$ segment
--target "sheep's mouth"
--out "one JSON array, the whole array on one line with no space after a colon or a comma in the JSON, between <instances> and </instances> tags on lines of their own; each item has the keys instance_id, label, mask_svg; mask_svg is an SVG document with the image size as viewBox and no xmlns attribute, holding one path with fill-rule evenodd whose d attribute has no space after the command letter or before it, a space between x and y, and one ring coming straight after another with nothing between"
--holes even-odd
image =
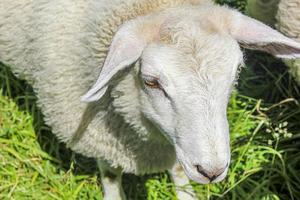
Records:
<instances>
[{"instance_id":1,"label":"sheep's mouth","mask_svg":"<svg viewBox=\"0 0 300 200\"><path fill-rule=\"evenodd\" d=\"M222 172L217 175L212 179L212 177L208 178L205 174L200 174L198 169L197 166L194 165L192 161L188 159L190 157L185 154L183 149L177 145L175 145L175 149L178 162L179 162L183 169L187 177L192 180L200 184L206 184L219 182L223 180L226 177L228 169L228 163L226 166L223 172Z\"/></svg>"},{"instance_id":2,"label":"sheep's mouth","mask_svg":"<svg viewBox=\"0 0 300 200\"><path fill-rule=\"evenodd\" d=\"M198 176L195 174L195 170L193 169L193 165L189 164L188 156L185 156L185 154L181 147L180 147L177 145L175 145L175 148L177 160L179 162L183 169L187 177L192 180L198 183L203 184L207 184L211 182L207 179L208 178Z\"/></svg>"}]
</instances>

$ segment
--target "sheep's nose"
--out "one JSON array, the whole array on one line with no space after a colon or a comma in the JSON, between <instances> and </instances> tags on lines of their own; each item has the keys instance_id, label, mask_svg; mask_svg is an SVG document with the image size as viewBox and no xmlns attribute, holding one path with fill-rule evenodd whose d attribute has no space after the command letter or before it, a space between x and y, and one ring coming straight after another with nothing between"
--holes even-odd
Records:
<instances>
[{"instance_id":1,"label":"sheep's nose","mask_svg":"<svg viewBox=\"0 0 300 200\"><path fill-rule=\"evenodd\" d=\"M199 173L203 176L210 180L210 182L211 182L221 175L226 169L228 165L228 163L225 165L226 166L221 168L209 170L205 169L200 165L195 165L196 168L198 172Z\"/></svg>"}]
</instances>

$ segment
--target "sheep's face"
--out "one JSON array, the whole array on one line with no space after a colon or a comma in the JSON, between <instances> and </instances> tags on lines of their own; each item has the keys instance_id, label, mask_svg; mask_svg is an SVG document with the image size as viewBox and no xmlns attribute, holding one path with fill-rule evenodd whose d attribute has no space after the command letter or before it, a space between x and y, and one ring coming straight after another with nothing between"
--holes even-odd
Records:
<instances>
[{"instance_id":1,"label":"sheep's face","mask_svg":"<svg viewBox=\"0 0 300 200\"><path fill-rule=\"evenodd\" d=\"M216 182L221 180L225 177L230 159L228 123L226 117L226 109L232 86L234 82L238 67L242 60L242 54L239 48L238 42L248 48L262 50L281 58L293 58L300 57L300 44L286 37L261 23L228 8L211 5L180 8L131 20L122 25L114 36L107 56L98 79L92 88L82 97L82 101L97 101L105 94L112 79L120 72L140 59L141 65L139 78L141 82L137 97L140 103L138 114L142 113L149 120L158 127L174 146L179 160L188 176L192 179L200 183Z\"/></svg>"},{"instance_id":2,"label":"sheep's face","mask_svg":"<svg viewBox=\"0 0 300 200\"><path fill-rule=\"evenodd\" d=\"M237 69L242 57L237 43L231 39L216 35L215 37L210 36L204 39L202 43L197 44L190 40L190 44L194 44L197 49L186 49L188 40L184 45L170 45L154 44L150 45L145 49L141 58L141 68L140 77L142 86L140 92L140 108L145 117L151 121L162 130L163 134L174 144L178 160L183 167L187 175L192 179L201 183L217 182L221 180L225 177L230 159L229 136L229 130L226 115L226 109L232 86L235 80ZM200 44L204 48L198 48Z\"/></svg>"}]
</instances>

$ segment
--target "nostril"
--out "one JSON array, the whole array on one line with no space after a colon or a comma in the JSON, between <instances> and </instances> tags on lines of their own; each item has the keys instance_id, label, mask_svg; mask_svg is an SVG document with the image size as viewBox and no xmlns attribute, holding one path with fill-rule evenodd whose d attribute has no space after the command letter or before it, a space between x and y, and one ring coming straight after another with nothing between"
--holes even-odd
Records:
<instances>
[{"instance_id":1,"label":"nostril","mask_svg":"<svg viewBox=\"0 0 300 200\"><path fill-rule=\"evenodd\" d=\"M222 174L226 169L228 167L228 163L222 168L218 168L220 169L216 170L216 174L218 174L218 176Z\"/></svg>"},{"instance_id":2,"label":"nostril","mask_svg":"<svg viewBox=\"0 0 300 200\"><path fill-rule=\"evenodd\" d=\"M211 182L221 175L225 171L228 166L228 162L226 165L226 166L220 169L211 171L206 170L200 165L195 165L196 168L198 173L199 173L210 180L210 182Z\"/></svg>"},{"instance_id":3,"label":"nostril","mask_svg":"<svg viewBox=\"0 0 300 200\"><path fill-rule=\"evenodd\" d=\"M212 181L218 177L222 174L223 174L223 172L227 169L228 165L228 163L224 166L226 167L220 168L220 169L215 171L215 175L212 177L211 181Z\"/></svg>"},{"instance_id":4,"label":"nostril","mask_svg":"<svg viewBox=\"0 0 300 200\"><path fill-rule=\"evenodd\" d=\"M197 169L198 173L202 174L203 176L209 179L211 179L209 175L204 169L201 165L195 165L196 169Z\"/></svg>"}]
</instances>

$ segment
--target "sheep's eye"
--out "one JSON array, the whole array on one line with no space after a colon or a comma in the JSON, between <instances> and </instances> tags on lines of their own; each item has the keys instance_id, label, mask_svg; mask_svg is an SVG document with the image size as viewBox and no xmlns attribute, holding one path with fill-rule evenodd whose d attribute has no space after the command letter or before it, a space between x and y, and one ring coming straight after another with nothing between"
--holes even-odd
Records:
<instances>
[{"instance_id":1,"label":"sheep's eye","mask_svg":"<svg viewBox=\"0 0 300 200\"><path fill-rule=\"evenodd\" d=\"M156 80L144 80L145 85L152 88L159 89L160 87L160 85L158 81Z\"/></svg>"}]
</instances>

